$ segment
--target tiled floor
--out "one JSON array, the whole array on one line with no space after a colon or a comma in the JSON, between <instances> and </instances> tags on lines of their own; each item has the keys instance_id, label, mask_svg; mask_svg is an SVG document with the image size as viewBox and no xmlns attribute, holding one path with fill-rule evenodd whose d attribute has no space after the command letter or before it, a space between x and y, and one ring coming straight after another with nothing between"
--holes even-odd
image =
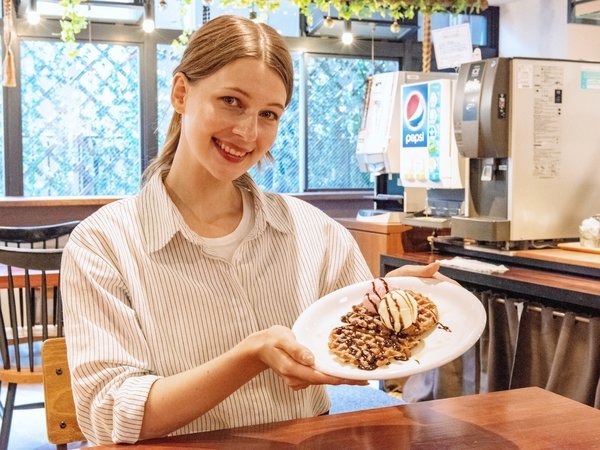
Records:
<instances>
[{"instance_id":1,"label":"tiled floor","mask_svg":"<svg viewBox=\"0 0 600 450\"><path fill-rule=\"evenodd\" d=\"M44 409L14 410L8 450L51 450L57 448L53 445L48 443L46 433L46 427ZM21 404L39 402L43 401L43 387L40 385L20 385L17 389L16 404ZM68 449L76 449L86 445L77 443L68 445ZM4 403L6 393L5 384L2 387L2 402Z\"/></svg>"}]
</instances>

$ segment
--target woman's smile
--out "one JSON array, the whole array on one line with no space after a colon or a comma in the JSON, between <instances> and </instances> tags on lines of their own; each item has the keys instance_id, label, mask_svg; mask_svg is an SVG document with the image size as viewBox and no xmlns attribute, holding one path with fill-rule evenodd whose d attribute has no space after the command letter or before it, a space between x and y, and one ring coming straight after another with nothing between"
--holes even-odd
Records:
<instances>
[{"instance_id":1,"label":"woman's smile","mask_svg":"<svg viewBox=\"0 0 600 450\"><path fill-rule=\"evenodd\" d=\"M215 146L221 155L227 160L235 163L243 161L245 157L251 153L251 151L247 151L239 150L230 145L229 145L218 139L213 137L213 142Z\"/></svg>"}]
</instances>

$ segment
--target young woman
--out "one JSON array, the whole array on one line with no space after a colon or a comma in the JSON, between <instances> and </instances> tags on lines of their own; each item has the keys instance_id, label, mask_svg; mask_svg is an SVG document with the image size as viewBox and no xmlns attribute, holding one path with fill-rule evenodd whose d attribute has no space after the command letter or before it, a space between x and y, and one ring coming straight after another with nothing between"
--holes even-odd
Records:
<instances>
[{"instance_id":1,"label":"young woman","mask_svg":"<svg viewBox=\"0 0 600 450\"><path fill-rule=\"evenodd\" d=\"M261 192L246 171L267 156L276 136L279 120L291 98L293 74L291 56L279 34L269 26L238 17L224 15L202 26L194 35L174 72L171 99L174 111L164 149L148 169L140 195L105 206L82 223L71 236L63 256L62 284L67 342L79 425L91 443L132 442L142 439L326 414L330 406L323 384L364 384L329 376L312 369L313 355L296 341L290 328L302 311L320 297L334 290L372 277L357 246L347 230L315 208L292 197ZM409 267L394 273L432 277L438 267Z\"/></svg>"}]
</instances>

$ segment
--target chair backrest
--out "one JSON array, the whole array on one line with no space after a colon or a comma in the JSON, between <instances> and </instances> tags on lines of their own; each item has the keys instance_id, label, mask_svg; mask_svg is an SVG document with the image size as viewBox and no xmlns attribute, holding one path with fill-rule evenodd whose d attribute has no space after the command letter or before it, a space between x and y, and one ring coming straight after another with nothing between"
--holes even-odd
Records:
<instances>
[{"instance_id":1,"label":"chair backrest","mask_svg":"<svg viewBox=\"0 0 600 450\"><path fill-rule=\"evenodd\" d=\"M63 249L26 249L0 246L0 329L0 354L4 368L0 370L0 380L14 382L9 377L18 375L11 373L23 371L36 372L41 380L40 364L35 359L35 346L50 337L63 336L62 306L59 285L59 273Z\"/></svg>"},{"instance_id":2,"label":"chair backrest","mask_svg":"<svg viewBox=\"0 0 600 450\"><path fill-rule=\"evenodd\" d=\"M61 245L62 238L66 238L81 221L71 221L62 223L38 226L28 226L14 227L0 226L0 241L6 246L10 245L18 247L41 248L58 248L65 245Z\"/></svg>"},{"instance_id":3,"label":"chair backrest","mask_svg":"<svg viewBox=\"0 0 600 450\"><path fill-rule=\"evenodd\" d=\"M65 338L54 338L44 341L42 348L43 379L46 421L48 438L49 442L57 445L86 440L78 426L71 385L71 379L68 364Z\"/></svg>"}]
</instances>

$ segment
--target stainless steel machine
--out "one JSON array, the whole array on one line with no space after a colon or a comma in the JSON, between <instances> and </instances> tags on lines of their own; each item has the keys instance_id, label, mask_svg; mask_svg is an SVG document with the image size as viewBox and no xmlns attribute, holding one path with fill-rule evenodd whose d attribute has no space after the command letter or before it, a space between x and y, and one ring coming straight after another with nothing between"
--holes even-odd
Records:
<instances>
[{"instance_id":1,"label":"stainless steel machine","mask_svg":"<svg viewBox=\"0 0 600 450\"><path fill-rule=\"evenodd\" d=\"M594 62L516 58L495 58L461 65L457 83L453 117L455 137L460 153L469 158L469 173L465 196L465 214L452 218L451 236L485 242L501 243L500 248L509 249L542 240L558 240L578 237L578 227L582 219L600 212L600 63Z\"/></svg>"}]
</instances>

